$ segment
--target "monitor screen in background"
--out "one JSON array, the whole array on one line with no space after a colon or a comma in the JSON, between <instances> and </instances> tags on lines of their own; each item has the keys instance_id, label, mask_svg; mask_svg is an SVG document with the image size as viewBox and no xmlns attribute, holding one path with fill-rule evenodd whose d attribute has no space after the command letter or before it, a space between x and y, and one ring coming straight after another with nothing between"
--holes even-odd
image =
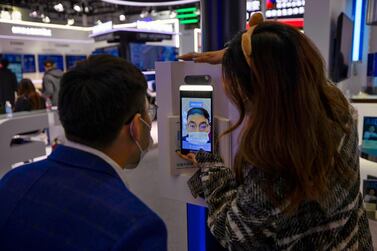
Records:
<instances>
[{"instance_id":1,"label":"monitor screen in background","mask_svg":"<svg viewBox=\"0 0 377 251\"><path fill-rule=\"evenodd\" d=\"M110 46L112 47L96 48L92 53L92 55L101 55L105 54L106 55L110 55L116 57L120 57L120 55L119 46Z\"/></svg>"},{"instance_id":2,"label":"monitor screen in background","mask_svg":"<svg viewBox=\"0 0 377 251\"><path fill-rule=\"evenodd\" d=\"M377 117L364 117L363 131L362 140L362 145L363 149L376 150L377 152Z\"/></svg>"},{"instance_id":3,"label":"monitor screen in background","mask_svg":"<svg viewBox=\"0 0 377 251\"><path fill-rule=\"evenodd\" d=\"M74 67L75 67L76 63L87 59L86 55L67 55L65 56L66 62L66 69L69 70Z\"/></svg>"},{"instance_id":4,"label":"monitor screen in background","mask_svg":"<svg viewBox=\"0 0 377 251\"><path fill-rule=\"evenodd\" d=\"M103 48L104 55L105 54L110 55L115 57L119 57L120 55L119 49L118 46L113 46L115 47L107 47Z\"/></svg>"},{"instance_id":5,"label":"monitor screen in background","mask_svg":"<svg viewBox=\"0 0 377 251\"><path fill-rule=\"evenodd\" d=\"M94 50L91 54L92 55L100 55L104 54L103 48L98 48Z\"/></svg>"},{"instance_id":6,"label":"monitor screen in background","mask_svg":"<svg viewBox=\"0 0 377 251\"><path fill-rule=\"evenodd\" d=\"M18 82L20 82L21 81L23 77L22 64L22 54L15 54L7 53L2 55L2 58L7 59L9 63L8 68L10 70L16 75L17 81Z\"/></svg>"},{"instance_id":7,"label":"monitor screen in background","mask_svg":"<svg viewBox=\"0 0 377 251\"><path fill-rule=\"evenodd\" d=\"M20 63L9 63L8 68L10 70L16 75L17 80L18 84L22 79L23 77L22 68L22 64Z\"/></svg>"},{"instance_id":8,"label":"monitor screen in background","mask_svg":"<svg viewBox=\"0 0 377 251\"><path fill-rule=\"evenodd\" d=\"M46 60L50 60L54 61L55 65L56 68L61 70L64 71L64 60L62 55L51 55L45 54L47 55L38 55L38 66L39 72L45 72L44 63Z\"/></svg>"},{"instance_id":9,"label":"monitor screen in background","mask_svg":"<svg viewBox=\"0 0 377 251\"><path fill-rule=\"evenodd\" d=\"M178 49L172 46L160 46L150 45L139 43L129 43L130 57L130 61L140 69L140 70L145 71L155 70L155 61L177 61Z\"/></svg>"},{"instance_id":10,"label":"monitor screen in background","mask_svg":"<svg viewBox=\"0 0 377 251\"><path fill-rule=\"evenodd\" d=\"M31 54L25 54L23 55L22 56L22 68L24 73L32 73L36 72L36 68L35 55Z\"/></svg>"}]
</instances>

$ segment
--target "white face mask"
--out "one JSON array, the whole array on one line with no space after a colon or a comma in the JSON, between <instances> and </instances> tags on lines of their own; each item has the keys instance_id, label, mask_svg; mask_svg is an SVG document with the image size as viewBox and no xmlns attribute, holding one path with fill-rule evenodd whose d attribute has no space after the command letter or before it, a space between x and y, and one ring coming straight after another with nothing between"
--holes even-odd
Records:
<instances>
[{"instance_id":1,"label":"white face mask","mask_svg":"<svg viewBox=\"0 0 377 251\"><path fill-rule=\"evenodd\" d=\"M151 129L151 125L149 125L146 121L141 118L140 119L145 126L149 129L149 141L146 149L144 151L142 148L139 142L135 139L134 140L133 131L133 123L131 123L130 128L130 132L131 136L134 141L140 152L140 154L139 159L137 163L126 164L124 167L126 169L133 169L137 167L140 162L141 161L152 146L153 144L153 140L150 134Z\"/></svg>"},{"instance_id":2,"label":"white face mask","mask_svg":"<svg viewBox=\"0 0 377 251\"><path fill-rule=\"evenodd\" d=\"M202 145L207 143L209 140L208 132L189 132L188 134L187 141L192 144L198 145Z\"/></svg>"}]
</instances>

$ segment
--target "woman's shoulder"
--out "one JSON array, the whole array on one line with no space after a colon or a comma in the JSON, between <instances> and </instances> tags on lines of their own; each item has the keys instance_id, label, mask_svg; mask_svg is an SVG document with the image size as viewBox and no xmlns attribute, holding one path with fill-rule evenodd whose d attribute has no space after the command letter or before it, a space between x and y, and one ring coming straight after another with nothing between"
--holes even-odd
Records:
<instances>
[{"instance_id":1,"label":"woman's shoulder","mask_svg":"<svg viewBox=\"0 0 377 251\"><path fill-rule=\"evenodd\" d=\"M14 110L15 112L24 111L30 111L31 109L30 99L27 96L23 95L18 97L15 103L15 107Z\"/></svg>"}]
</instances>

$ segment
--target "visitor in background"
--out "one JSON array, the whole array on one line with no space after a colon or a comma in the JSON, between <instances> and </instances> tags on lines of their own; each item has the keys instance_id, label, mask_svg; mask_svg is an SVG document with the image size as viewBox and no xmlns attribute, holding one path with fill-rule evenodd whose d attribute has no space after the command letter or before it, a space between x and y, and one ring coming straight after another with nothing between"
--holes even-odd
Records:
<instances>
[{"instance_id":1,"label":"visitor in background","mask_svg":"<svg viewBox=\"0 0 377 251\"><path fill-rule=\"evenodd\" d=\"M0 113L4 113L4 109L6 101L9 101L12 106L14 105L15 99L15 94L17 90L17 81L16 76L12 71L8 69L9 62L5 59L1 59L0 64Z\"/></svg>"},{"instance_id":2,"label":"visitor in background","mask_svg":"<svg viewBox=\"0 0 377 251\"><path fill-rule=\"evenodd\" d=\"M50 60L46 60L44 63L45 71L45 73L43 77L42 88L42 92L44 97L50 99L53 106L57 106L58 102L58 98L60 87L60 81L63 75L63 73L60 69L56 69L54 61Z\"/></svg>"},{"instance_id":3,"label":"visitor in background","mask_svg":"<svg viewBox=\"0 0 377 251\"><path fill-rule=\"evenodd\" d=\"M45 109L45 101L43 97L37 92L36 92L34 85L30 79L22 79L19 84L18 91L17 90L18 97L15 104L14 108L14 112L27 111L29 111L41 109Z\"/></svg>"}]
</instances>

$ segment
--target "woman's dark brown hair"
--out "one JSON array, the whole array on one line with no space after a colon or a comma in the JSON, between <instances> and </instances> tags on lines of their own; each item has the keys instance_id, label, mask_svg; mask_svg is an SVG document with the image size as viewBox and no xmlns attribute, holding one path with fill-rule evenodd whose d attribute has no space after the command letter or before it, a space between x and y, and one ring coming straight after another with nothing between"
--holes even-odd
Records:
<instances>
[{"instance_id":1,"label":"woman's dark brown hair","mask_svg":"<svg viewBox=\"0 0 377 251\"><path fill-rule=\"evenodd\" d=\"M23 96L27 97L30 101L32 111L33 110L40 109L44 108L42 103L40 95L36 92L34 85L30 79L22 79L19 84L18 91L18 96Z\"/></svg>"},{"instance_id":2,"label":"woman's dark brown hair","mask_svg":"<svg viewBox=\"0 0 377 251\"><path fill-rule=\"evenodd\" d=\"M242 182L245 168L249 165L261 169L270 177L271 184L266 184L266 188L273 186L274 178L283 178L287 187L283 195L290 209L297 208L303 200L317 200L330 189L329 180L330 175L334 175L334 171L342 178L346 179L352 174L339 165L334 165L338 156L337 149L344 133L349 133L350 129L347 124L350 120L350 115L348 102L339 90L327 80L324 67L323 61L318 51L305 35L295 28L276 22L264 22L256 27L251 38L252 50L250 67L246 62L241 46L241 34L237 35L230 44L224 56L223 63L223 75L225 92L238 109L240 116L238 121L224 133L230 133L242 124L242 130L239 139L239 147L235 160L234 167L238 181Z\"/></svg>"}]
</instances>

